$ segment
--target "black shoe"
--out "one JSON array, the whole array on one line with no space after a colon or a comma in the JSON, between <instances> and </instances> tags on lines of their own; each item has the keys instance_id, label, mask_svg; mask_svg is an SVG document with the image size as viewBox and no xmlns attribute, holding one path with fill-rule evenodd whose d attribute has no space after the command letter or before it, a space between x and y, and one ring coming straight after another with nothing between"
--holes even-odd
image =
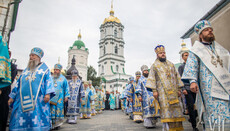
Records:
<instances>
[{"instance_id":1,"label":"black shoe","mask_svg":"<svg viewBox=\"0 0 230 131\"><path fill-rule=\"evenodd\" d=\"M142 123L142 121L140 120L138 120L134 122L138 123Z\"/></svg>"},{"instance_id":2,"label":"black shoe","mask_svg":"<svg viewBox=\"0 0 230 131\"><path fill-rule=\"evenodd\" d=\"M199 131L198 128L193 128L193 131Z\"/></svg>"}]
</instances>

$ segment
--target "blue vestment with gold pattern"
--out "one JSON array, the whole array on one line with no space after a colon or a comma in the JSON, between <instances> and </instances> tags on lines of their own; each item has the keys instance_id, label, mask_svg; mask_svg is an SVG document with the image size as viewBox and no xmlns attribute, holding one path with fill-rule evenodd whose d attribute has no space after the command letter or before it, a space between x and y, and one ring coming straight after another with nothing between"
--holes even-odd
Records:
<instances>
[{"instance_id":1,"label":"blue vestment with gold pattern","mask_svg":"<svg viewBox=\"0 0 230 131\"><path fill-rule=\"evenodd\" d=\"M58 125L63 123L64 117L64 99L69 97L70 96L69 93L69 86L67 81L65 77L61 74L60 75L58 78L55 78L53 77L54 86L56 95L54 98L49 101L51 101L57 104L53 105L55 104L51 104L51 116L52 122L55 128L56 124L58 127ZM54 99L55 97L55 100L52 100Z\"/></svg>"},{"instance_id":2,"label":"blue vestment with gold pattern","mask_svg":"<svg viewBox=\"0 0 230 131\"><path fill-rule=\"evenodd\" d=\"M135 93L137 88L137 82L135 79L134 81L130 86L130 87L127 92L127 97L128 95L129 99L131 98L133 99L132 106L133 115L141 115L142 117L142 102L138 100L140 99L137 97L139 97L137 93Z\"/></svg>"},{"instance_id":3,"label":"blue vestment with gold pattern","mask_svg":"<svg viewBox=\"0 0 230 131\"><path fill-rule=\"evenodd\" d=\"M15 101L12 104L13 110L11 116L9 128L9 130L14 131L22 131L26 130L41 131L45 131L50 130L51 127L50 104L44 102L44 96L50 93L50 97L51 99L54 95L55 91L54 93L53 83L50 71L45 63L40 63L37 67L34 72L29 71L31 70L25 69L23 72L9 96Z\"/></svg>"},{"instance_id":4,"label":"blue vestment with gold pattern","mask_svg":"<svg viewBox=\"0 0 230 131\"><path fill-rule=\"evenodd\" d=\"M80 98L83 98L85 94L84 94L82 82L80 79L77 79L75 83L73 80L69 81L69 92L70 96L68 102L67 115L74 116L78 115L79 114L80 104Z\"/></svg>"},{"instance_id":5,"label":"blue vestment with gold pattern","mask_svg":"<svg viewBox=\"0 0 230 131\"><path fill-rule=\"evenodd\" d=\"M80 113L84 114L83 115L83 116L91 114L91 105L90 104L93 99L94 101L94 97L92 91L92 89L91 91L89 87L86 88L88 89L84 89L84 91L85 97L82 98L82 102L80 104Z\"/></svg>"},{"instance_id":6,"label":"blue vestment with gold pattern","mask_svg":"<svg viewBox=\"0 0 230 131\"><path fill-rule=\"evenodd\" d=\"M136 92L136 94L140 94L142 97L143 114L144 119L145 118L157 116L159 117L158 111L159 110L154 108L156 107L157 109L157 107L154 100L153 93L151 91L147 90L146 86L147 80L144 76L141 76L138 81Z\"/></svg>"},{"instance_id":7,"label":"blue vestment with gold pattern","mask_svg":"<svg viewBox=\"0 0 230 131\"><path fill-rule=\"evenodd\" d=\"M218 125L225 130L230 130L230 101L228 100L219 98L212 95L212 90L215 86L220 84L218 83L213 83L218 80L216 78L207 66L208 63L204 63L200 57L196 54L190 50L189 55L188 60L187 60L182 78L182 80L188 80L191 82L193 81L198 83L199 89L198 93L197 94L196 106L200 120L200 123L202 120L205 126L205 130L218 130ZM216 45L214 45L216 52L214 52L219 54L221 59L225 58L225 57L220 55L225 52L229 58L229 54L227 50L220 46ZM205 52L202 50L213 50L212 46L210 45L203 45L208 49L205 49L199 50ZM228 73L230 72L229 67L229 65L225 64L224 63L224 67ZM197 41L196 41L196 44L203 44ZM212 57L205 54L206 56L204 57ZM218 72L223 74L226 72ZM227 62L226 58L224 62ZM222 67L218 67L216 68L220 68Z\"/></svg>"}]
</instances>

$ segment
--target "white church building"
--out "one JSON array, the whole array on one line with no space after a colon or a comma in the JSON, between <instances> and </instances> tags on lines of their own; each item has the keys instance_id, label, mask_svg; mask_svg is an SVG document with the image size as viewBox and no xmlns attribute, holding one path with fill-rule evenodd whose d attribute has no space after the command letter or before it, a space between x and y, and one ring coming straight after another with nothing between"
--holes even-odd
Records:
<instances>
[{"instance_id":1,"label":"white church building","mask_svg":"<svg viewBox=\"0 0 230 131\"><path fill-rule=\"evenodd\" d=\"M123 88L127 83L130 76L125 73L125 64L124 51L124 47L125 43L123 37L124 26L123 26L118 18L114 16L113 5L111 7L110 16L104 20L103 24L100 27L100 33L99 52L98 71L98 75L102 78L103 84L105 87L107 91L114 91L118 90L120 93L123 89Z\"/></svg>"},{"instance_id":2,"label":"white church building","mask_svg":"<svg viewBox=\"0 0 230 131\"><path fill-rule=\"evenodd\" d=\"M71 62L73 57L75 58L76 62L75 66L78 71L80 76L81 76L83 81L86 81L87 79L87 72L88 58L89 52L88 48L86 48L84 43L81 39L81 34L79 31L78 40L75 41L71 47L69 47L68 54L68 58L67 71L71 66Z\"/></svg>"}]
</instances>

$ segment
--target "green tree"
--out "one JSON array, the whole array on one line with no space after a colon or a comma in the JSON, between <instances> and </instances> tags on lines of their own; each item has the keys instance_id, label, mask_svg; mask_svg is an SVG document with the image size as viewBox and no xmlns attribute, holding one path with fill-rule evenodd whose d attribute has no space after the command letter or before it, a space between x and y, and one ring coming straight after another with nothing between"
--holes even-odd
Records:
<instances>
[{"instance_id":1,"label":"green tree","mask_svg":"<svg viewBox=\"0 0 230 131\"><path fill-rule=\"evenodd\" d=\"M96 76L97 74L97 73L93 66L92 67L91 65L87 67L87 78L88 82L90 79L92 81L92 85L95 86L100 86L100 80L101 78Z\"/></svg>"}]
</instances>

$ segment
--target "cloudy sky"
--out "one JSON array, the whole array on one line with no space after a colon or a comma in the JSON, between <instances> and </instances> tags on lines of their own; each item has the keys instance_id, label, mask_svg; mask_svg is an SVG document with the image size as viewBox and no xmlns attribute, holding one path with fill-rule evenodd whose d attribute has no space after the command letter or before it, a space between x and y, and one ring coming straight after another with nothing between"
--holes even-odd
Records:
<instances>
[{"instance_id":1,"label":"cloudy sky","mask_svg":"<svg viewBox=\"0 0 230 131\"><path fill-rule=\"evenodd\" d=\"M109 12L111 8L111 0L23 0L21 4L20 4L15 31L11 34L10 48L12 51L12 57L17 59L18 68L24 69L27 65L29 52L34 47L40 47L44 50L45 54L42 60L47 63L50 68L57 63L59 57L61 57L61 63L66 69L67 63L68 49L77 39L79 29L81 29L82 39L89 51L88 65L92 65L98 71L99 44L100 33L99 28L105 18L109 16ZM180 37L195 23L220 1L218 0L138 0L114 0L114 6L115 16L119 18L124 27L125 55L126 65L126 73L133 75L138 70L140 70L141 65L145 64L149 66L153 63L156 58L154 47L158 44L162 44L166 46L167 58L174 63L178 63L180 59L179 53L181 41ZM184 41L187 43L187 47L190 48L190 40L188 39Z\"/></svg>"}]
</instances>

